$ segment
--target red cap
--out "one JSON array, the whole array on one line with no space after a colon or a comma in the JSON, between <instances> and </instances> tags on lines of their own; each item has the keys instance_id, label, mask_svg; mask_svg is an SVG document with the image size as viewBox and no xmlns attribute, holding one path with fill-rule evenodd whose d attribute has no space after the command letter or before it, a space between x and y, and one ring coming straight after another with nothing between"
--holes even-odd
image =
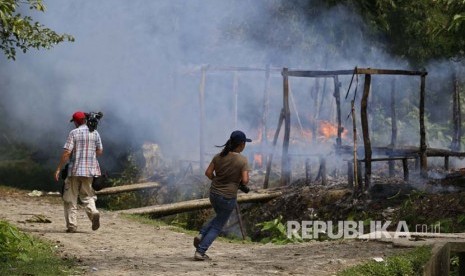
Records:
<instances>
[{"instance_id":1,"label":"red cap","mask_svg":"<svg viewBox=\"0 0 465 276\"><path fill-rule=\"evenodd\" d=\"M80 111L75 112L72 116L72 119L69 121L71 122L75 121L79 123L83 121L82 120L86 118L85 113Z\"/></svg>"}]
</instances>

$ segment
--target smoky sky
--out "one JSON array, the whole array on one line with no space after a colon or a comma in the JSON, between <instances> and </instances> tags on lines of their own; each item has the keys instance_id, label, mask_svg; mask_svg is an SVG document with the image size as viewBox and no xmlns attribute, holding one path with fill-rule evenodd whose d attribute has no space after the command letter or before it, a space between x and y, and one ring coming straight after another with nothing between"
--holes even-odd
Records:
<instances>
[{"instance_id":1,"label":"smoky sky","mask_svg":"<svg viewBox=\"0 0 465 276\"><path fill-rule=\"evenodd\" d=\"M159 144L164 155L184 159L198 160L200 111L199 106L200 69L202 65L264 68L268 65L278 69L284 67L315 70L352 69L356 66L377 68L410 69L406 61L390 56L363 34L367 28L359 17L343 5L325 9L309 19L304 10L287 16L276 12L285 1L219 1L215 0L125 1L120 0L76 1L49 0L44 2L47 8L45 14L33 13L33 18L59 33L68 33L75 37L75 43L62 43L49 50L32 50L25 54L19 53L15 62L1 59L2 107L10 119L10 125L20 140L37 145L49 145L52 159L58 156L68 131L72 128L69 119L74 111L101 111L105 114L98 128L105 143L121 151L133 150L146 141ZM206 75L205 98L206 130L205 144L208 151L218 151L214 146L223 144L235 128L242 129L254 139L258 138L257 130L262 119L265 78L263 72L248 72L210 71ZM276 126L282 102L282 78L277 70L270 79L270 110L267 119L270 129ZM305 110L314 85L314 80L295 80L292 84L296 106L300 110ZM411 82L405 80L405 91L413 91L413 97L418 97L419 80ZM232 92L234 84L238 90L237 120L235 118L235 97ZM342 79L341 91L344 96L351 76ZM343 116L347 115L349 100L344 101ZM331 91L331 84L320 81L319 85ZM429 69L429 76L439 75L434 66ZM303 38L299 37L300 30L311 34ZM301 111L301 123L305 124L305 112ZM330 96L326 101L329 106L334 101ZM337 30L328 35L330 30Z\"/></svg>"}]
</instances>

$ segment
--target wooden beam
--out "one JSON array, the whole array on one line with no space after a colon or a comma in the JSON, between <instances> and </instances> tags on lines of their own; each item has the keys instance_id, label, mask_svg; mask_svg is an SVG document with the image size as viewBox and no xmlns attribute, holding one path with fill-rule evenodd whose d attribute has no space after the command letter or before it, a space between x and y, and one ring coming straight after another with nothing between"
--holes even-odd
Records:
<instances>
[{"instance_id":1,"label":"wooden beam","mask_svg":"<svg viewBox=\"0 0 465 276\"><path fill-rule=\"evenodd\" d=\"M204 198L200 199L186 201L174 203L158 205L144 207L124 210L116 211L116 213L125 214L135 214L139 215L144 214L149 214L157 216L164 216L179 213L198 210L211 208L211 204L209 198ZM266 192L262 190L255 192L251 192L247 194L242 194L238 195L237 200L238 203L244 203L259 202L268 201L282 195L281 191Z\"/></svg>"},{"instance_id":2,"label":"wooden beam","mask_svg":"<svg viewBox=\"0 0 465 276\"><path fill-rule=\"evenodd\" d=\"M97 195L108 195L134 191L146 189L161 187L159 186L161 185L157 182L148 182L146 183L141 183L125 185L113 187L105 188L99 191L95 191Z\"/></svg>"},{"instance_id":3,"label":"wooden beam","mask_svg":"<svg viewBox=\"0 0 465 276\"><path fill-rule=\"evenodd\" d=\"M325 77L328 78L332 78L336 75L352 75L354 72L354 70L345 70L325 71L321 71L301 70L289 70L286 72L283 71L283 77L285 73L287 75L285 76L300 77L314 77L321 78Z\"/></svg>"},{"instance_id":4,"label":"wooden beam","mask_svg":"<svg viewBox=\"0 0 465 276\"><path fill-rule=\"evenodd\" d=\"M422 71L401 70L383 69L361 68L358 68L350 70L336 70L326 71L304 70L289 70L286 72L287 76L298 77L325 77L329 78L338 75L353 75L355 70L355 74L386 75L395 75L426 76L428 72Z\"/></svg>"},{"instance_id":5,"label":"wooden beam","mask_svg":"<svg viewBox=\"0 0 465 276\"><path fill-rule=\"evenodd\" d=\"M357 74L361 74L380 75L409 75L426 76L428 72L423 71L419 71L401 70L381 69L361 68L357 68L356 70Z\"/></svg>"}]
</instances>

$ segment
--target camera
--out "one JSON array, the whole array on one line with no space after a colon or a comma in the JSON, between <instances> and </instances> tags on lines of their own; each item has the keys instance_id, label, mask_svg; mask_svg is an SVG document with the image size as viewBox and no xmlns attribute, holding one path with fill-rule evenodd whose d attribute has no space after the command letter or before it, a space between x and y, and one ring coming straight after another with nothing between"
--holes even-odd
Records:
<instances>
[{"instance_id":1,"label":"camera","mask_svg":"<svg viewBox=\"0 0 465 276\"><path fill-rule=\"evenodd\" d=\"M90 132L92 132L97 129L98 124L100 120L103 116L103 113L101 112L88 112L90 113L85 113L86 118L86 122Z\"/></svg>"},{"instance_id":2,"label":"camera","mask_svg":"<svg viewBox=\"0 0 465 276\"><path fill-rule=\"evenodd\" d=\"M249 187L248 187L245 185L241 183L240 183L238 188L240 188L238 189L245 193L248 193L250 191Z\"/></svg>"}]
</instances>

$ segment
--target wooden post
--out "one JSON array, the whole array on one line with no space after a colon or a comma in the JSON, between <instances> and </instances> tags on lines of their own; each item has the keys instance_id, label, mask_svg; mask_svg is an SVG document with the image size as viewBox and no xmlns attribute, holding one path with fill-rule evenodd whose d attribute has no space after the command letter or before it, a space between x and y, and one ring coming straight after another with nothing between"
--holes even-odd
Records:
<instances>
[{"instance_id":1,"label":"wooden post","mask_svg":"<svg viewBox=\"0 0 465 276\"><path fill-rule=\"evenodd\" d=\"M453 107L452 105L453 113L453 127L454 131L452 139L451 148L452 151L460 151L461 145L461 121L460 94L458 82L457 77L455 71L453 74Z\"/></svg>"},{"instance_id":2,"label":"wooden post","mask_svg":"<svg viewBox=\"0 0 465 276\"><path fill-rule=\"evenodd\" d=\"M404 177L404 181L408 181L409 179L408 161L408 159L407 158L403 158L402 160L403 168Z\"/></svg>"},{"instance_id":3,"label":"wooden post","mask_svg":"<svg viewBox=\"0 0 465 276\"><path fill-rule=\"evenodd\" d=\"M352 161L348 161L347 165L348 165L347 169L348 177L348 187L353 189L354 187L354 169L353 171L354 162Z\"/></svg>"},{"instance_id":4,"label":"wooden post","mask_svg":"<svg viewBox=\"0 0 465 276\"><path fill-rule=\"evenodd\" d=\"M308 185L310 184L311 180L311 169L310 162L309 158L306 158L305 163L305 173L306 179L305 184Z\"/></svg>"},{"instance_id":5,"label":"wooden post","mask_svg":"<svg viewBox=\"0 0 465 276\"><path fill-rule=\"evenodd\" d=\"M362 169L362 162L358 160L357 161L357 178L356 176L357 181L356 183L358 192L361 194L363 191L363 186Z\"/></svg>"},{"instance_id":6,"label":"wooden post","mask_svg":"<svg viewBox=\"0 0 465 276\"><path fill-rule=\"evenodd\" d=\"M391 84L390 106L391 116L391 142L390 146L395 149L397 142L397 119L395 106L396 106L395 92L396 88L395 83L396 85L396 79L394 78ZM389 173L390 177L393 177L395 173L394 165L394 161L390 159L389 164Z\"/></svg>"},{"instance_id":7,"label":"wooden post","mask_svg":"<svg viewBox=\"0 0 465 276\"><path fill-rule=\"evenodd\" d=\"M206 74L207 66L202 66L201 71L201 80L199 89L199 93L200 115L200 126L199 130L200 134L199 136L200 142L200 171L203 172L205 164L205 150L204 146L205 124L205 108L204 104L205 98L205 90Z\"/></svg>"},{"instance_id":8,"label":"wooden post","mask_svg":"<svg viewBox=\"0 0 465 276\"><path fill-rule=\"evenodd\" d=\"M444 168L446 171L449 170L449 156L444 156Z\"/></svg>"},{"instance_id":9,"label":"wooden post","mask_svg":"<svg viewBox=\"0 0 465 276\"><path fill-rule=\"evenodd\" d=\"M320 170L322 182L322 184L324 187L327 183L326 165L326 159L322 156L320 156Z\"/></svg>"},{"instance_id":10,"label":"wooden post","mask_svg":"<svg viewBox=\"0 0 465 276\"><path fill-rule=\"evenodd\" d=\"M269 154L267 161L266 171L263 188L266 189L268 188L269 182L269 178L271 170L272 161L273 157L273 152L272 150ZM284 110L281 110L278 122L278 125L274 136L273 143L273 150L276 145L279 134L282 124L284 120Z\"/></svg>"},{"instance_id":11,"label":"wooden post","mask_svg":"<svg viewBox=\"0 0 465 276\"><path fill-rule=\"evenodd\" d=\"M365 160L365 183L364 190L366 190L370 187L371 181L371 162L372 154L371 143L369 133L368 118L367 113L368 99L370 90L371 82L371 77L370 73L365 75L364 88L363 95L361 101L361 122L364 142Z\"/></svg>"},{"instance_id":12,"label":"wooden post","mask_svg":"<svg viewBox=\"0 0 465 276\"><path fill-rule=\"evenodd\" d=\"M358 186L359 184L359 180L360 180L358 171L359 169L359 163L357 159L357 136L355 112L355 104L353 99L351 102L351 112L353 127L353 174L355 181L354 187Z\"/></svg>"},{"instance_id":13,"label":"wooden post","mask_svg":"<svg viewBox=\"0 0 465 276\"><path fill-rule=\"evenodd\" d=\"M342 125L341 111L340 96L340 88L341 84L338 79L337 75L333 77L334 87L334 95L336 103L337 117L338 128L337 135L336 145L337 151L339 151L342 145L342 134L343 130Z\"/></svg>"},{"instance_id":14,"label":"wooden post","mask_svg":"<svg viewBox=\"0 0 465 276\"><path fill-rule=\"evenodd\" d=\"M282 164L281 171L282 169L281 182L281 186L285 186L289 184L291 175L290 168L288 152L289 147L290 133L290 118L289 95L289 87L288 68L283 68L282 72L283 78L283 99L284 121L284 134L282 154Z\"/></svg>"},{"instance_id":15,"label":"wooden post","mask_svg":"<svg viewBox=\"0 0 465 276\"><path fill-rule=\"evenodd\" d=\"M427 149L426 140L426 132L424 120L425 108L425 83L426 73L423 75L421 75L420 96L419 112L420 114L419 118L420 128L420 175L423 177L427 177L427 170L428 170L426 150Z\"/></svg>"}]
</instances>

